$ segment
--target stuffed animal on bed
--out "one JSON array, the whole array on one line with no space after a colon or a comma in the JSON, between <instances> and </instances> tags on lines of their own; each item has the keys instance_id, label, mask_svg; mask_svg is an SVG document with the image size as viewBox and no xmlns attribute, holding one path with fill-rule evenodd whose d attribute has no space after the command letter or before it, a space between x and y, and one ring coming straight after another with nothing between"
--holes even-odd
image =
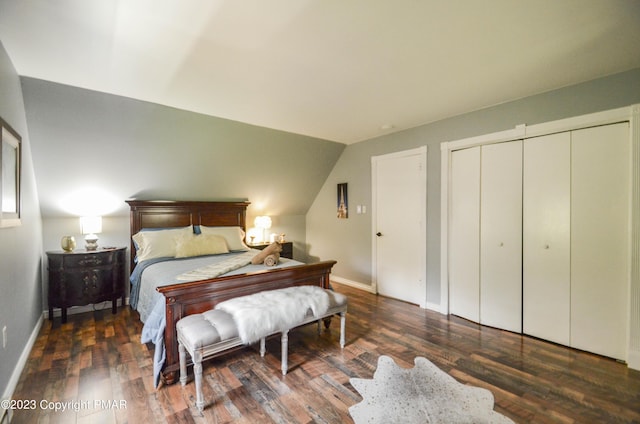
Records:
<instances>
[{"instance_id":1,"label":"stuffed animal on bed","mask_svg":"<svg viewBox=\"0 0 640 424\"><path fill-rule=\"evenodd\" d=\"M263 263L267 266L275 266L278 262L280 255L281 250L282 252L282 246L278 242L274 242L268 246L255 256L252 259L251 263L255 265Z\"/></svg>"}]
</instances>

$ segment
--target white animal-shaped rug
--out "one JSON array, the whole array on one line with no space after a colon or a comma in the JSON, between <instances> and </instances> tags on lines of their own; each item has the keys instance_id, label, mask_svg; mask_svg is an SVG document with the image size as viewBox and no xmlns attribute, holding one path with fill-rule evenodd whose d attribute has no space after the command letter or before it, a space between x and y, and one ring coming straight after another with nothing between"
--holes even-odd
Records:
<instances>
[{"instance_id":1,"label":"white animal-shaped rug","mask_svg":"<svg viewBox=\"0 0 640 424\"><path fill-rule=\"evenodd\" d=\"M415 357L415 367L410 369L400 368L389 356L380 356L377 368L372 379L351 378L350 382L363 397L361 402L348 409L356 424L373 423L408 423L452 424L479 423L513 424L513 421L493 410L494 402L493 394L489 390L462 384L423 357Z\"/></svg>"}]
</instances>

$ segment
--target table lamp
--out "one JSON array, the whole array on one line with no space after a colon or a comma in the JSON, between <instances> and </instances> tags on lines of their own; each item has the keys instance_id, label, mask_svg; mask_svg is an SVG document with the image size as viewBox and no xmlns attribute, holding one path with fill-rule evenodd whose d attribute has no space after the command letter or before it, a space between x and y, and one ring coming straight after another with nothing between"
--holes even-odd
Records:
<instances>
[{"instance_id":1,"label":"table lamp","mask_svg":"<svg viewBox=\"0 0 640 424\"><path fill-rule=\"evenodd\" d=\"M266 231L270 228L271 228L272 222L271 218L268 216L257 216L254 221L254 225L257 227L262 229L262 242L265 243L269 240L268 239L266 235Z\"/></svg>"},{"instance_id":2,"label":"table lamp","mask_svg":"<svg viewBox=\"0 0 640 424\"><path fill-rule=\"evenodd\" d=\"M86 216L80 218L81 231L85 236L85 247L87 251L93 251L97 250L98 244L97 245L98 237L96 234L102 232L102 216Z\"/></svg>"}]
</instances>

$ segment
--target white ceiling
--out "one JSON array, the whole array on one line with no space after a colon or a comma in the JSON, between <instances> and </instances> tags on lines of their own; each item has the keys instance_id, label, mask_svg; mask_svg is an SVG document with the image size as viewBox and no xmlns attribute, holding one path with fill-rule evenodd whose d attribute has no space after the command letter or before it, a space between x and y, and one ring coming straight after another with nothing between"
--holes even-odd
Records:
<instances>
[{"instance_id":1,"label":"white ceiling","mask_svg":"<svg viewBox=\"0 0 640 424\"><path fill-rule=\"evenodd\" d=\"M148 101L210 115L345 143L352 143L478 109L630 69L640 67L640 0L161 0L0 0L0 38L20 75L27 76Z\"/></svg>"}]
</instances>

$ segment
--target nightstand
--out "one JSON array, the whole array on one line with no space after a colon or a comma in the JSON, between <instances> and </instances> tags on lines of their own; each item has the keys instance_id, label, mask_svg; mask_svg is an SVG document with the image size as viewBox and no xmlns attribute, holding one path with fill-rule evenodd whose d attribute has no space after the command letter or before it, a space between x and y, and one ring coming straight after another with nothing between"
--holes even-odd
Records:
<instances>
[{"instance_id":1,"label":"nightstand","mask_svg":"<svg viewBox=\"0 0 640 424\"><path fill-rule=\"evenodd\" d=\"M293 243L291 242L283 242L285 243L280 243L282 246L282 251L280 252L280 256L286 258L293 259ZM247 244L250 248L262 250L271 244L272 243L263 243L259 244Z\"/></svg>"},{"instance_id":2,"label":"nightstand","mask_svg":"<svg viewBox=\"0 0 640 424\"><path fill-rule=\"evenodd\" d=\"M81 306L111 300L113 315L117 310L117 300L121 296L123 307L125 303L126 261L126 248L103 249L92 251L79 250L72 252L55 251L47 252L48 262L48 290L49 320L53 320L53 307L60 307L62 311L62 323L67 322L67 308L73 306Z\"/></svg>"}]
</instances>

